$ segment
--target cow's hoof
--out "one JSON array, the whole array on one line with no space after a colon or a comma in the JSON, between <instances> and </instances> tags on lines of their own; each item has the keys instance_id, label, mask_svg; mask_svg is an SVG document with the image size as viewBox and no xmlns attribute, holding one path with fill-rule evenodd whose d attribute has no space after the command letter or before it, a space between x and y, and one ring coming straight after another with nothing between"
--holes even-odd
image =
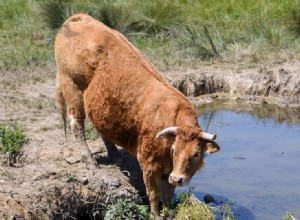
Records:
<instances>
[{"instance_id":1,"label":"cow's hoof","mask_svg":"<svg viewBox=\"0 0 300 220\"><path fill-rule=\"evenodd\" d=\"M82 154L82 162L86 164L87 169L92 170L97 169L98 167L98 166L95 160L92 158L87 157L85 154Z\"/></svg>"},{"instance_id":2,"label":"cow's hoof","mask_svg":"<svg viewBox=\"0 0 300 220\"><path fill-rule=\"evenodd\" d=\"M97 165L93 163L86 163L86 168L89 170L94 170L99 168L98 165Z\"/></svg>"},{"instance_id":3,"label":"cow's hoof","mask_svg":"<svg viewBox=\"0 0 300 220\"><path fill-rule=\"evenodd\" d=\"M164 220L164 218L163 217L158 215L154 215L152 212L151 215L150 219L153 220Z\"/></svg>"}]
</instances>

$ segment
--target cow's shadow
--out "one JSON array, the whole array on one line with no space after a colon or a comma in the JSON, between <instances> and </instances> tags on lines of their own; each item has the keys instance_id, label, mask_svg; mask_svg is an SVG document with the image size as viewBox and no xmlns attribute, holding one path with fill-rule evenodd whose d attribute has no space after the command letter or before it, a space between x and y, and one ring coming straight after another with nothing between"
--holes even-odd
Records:
<instances>
[{"instance_id":1,"label":"cow's shadow","mask_svg":"<svg viewBox=\"0 0 300 220\"><path fill-rule=\"evenodd\" d=\"M119 150L122 156L122 159L117 161L115 158L109 157L106 153L102 154L98 154L94 155L95 158L97 162L100 166L103 165L117 165L125 176L127 176L129 179L130 184L139 192L139 196L141 199L143 204L149 204L149 201L146 193L146 189L144 184L142 171L138 162L136 158L132 157L126 150L121 148Z\"/></svg>"}]
</instances>

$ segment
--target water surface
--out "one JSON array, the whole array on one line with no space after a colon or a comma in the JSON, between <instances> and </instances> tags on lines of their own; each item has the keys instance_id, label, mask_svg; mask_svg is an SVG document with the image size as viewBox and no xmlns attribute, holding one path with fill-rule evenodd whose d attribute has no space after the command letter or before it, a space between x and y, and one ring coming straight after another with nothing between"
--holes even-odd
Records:
<instances>
[{"instance_id":1,"label":"water surface","mask_svg":"<svg viewBox=\"0 0 300 220\"><path fill-rule=\"evenodd\" d=\"M215 154L211 155L205 159L205 167L193 177L191 184L194 188L194 192L202 201L204 194L210 194L214 196L216 200L221 201L231 200L233 204L233 210L236 219L249 220L257 219L261 220L276 219L283 219L287 211L293 211L296 218L300 219L300 116L300 109L283 109L275 106L263 105L247 105L239 104L221 103L221 105L210 104L199 108L199 121L202 128L212 133L214 132L218 133L217 142L221 146L221 151Z\"/></svg>"}]
</instances>

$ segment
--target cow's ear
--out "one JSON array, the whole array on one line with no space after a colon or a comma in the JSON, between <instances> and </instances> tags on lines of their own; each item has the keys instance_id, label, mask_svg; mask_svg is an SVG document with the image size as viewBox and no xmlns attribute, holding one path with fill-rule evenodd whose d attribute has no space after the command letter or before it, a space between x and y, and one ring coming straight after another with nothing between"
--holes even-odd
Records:
<instances>
[{"instance_id":1,"label":"cow's ear","mask_svg":"<svg viewBox=\"0 0 300 220\"><path fill-rule=\"evenodd\" d=\"M210 141L206 143L205 150L205 154L209 154L217 152L221 149L220 148L217 143L213 142L214 141Z\"/></svg>"}]
</instances>

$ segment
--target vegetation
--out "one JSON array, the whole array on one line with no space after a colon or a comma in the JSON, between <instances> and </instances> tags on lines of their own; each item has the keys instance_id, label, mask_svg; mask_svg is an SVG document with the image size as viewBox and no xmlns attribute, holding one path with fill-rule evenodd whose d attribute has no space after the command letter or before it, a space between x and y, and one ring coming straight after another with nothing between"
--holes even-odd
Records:
<instances>
[{"instance_id":1,"label":"vegetation","mask_svg":"<svg viewBox=\"0 0 300 220\"><path fill-rule=\"evenodd\" d=\"M164 70L181 66L196 66L200 63L213 61L215 62L244 63L248 65L281 63L285 61L299 58L300 43L299 39L300 31L300 2L292 0L245 0L237 1L229 0L225 1L171 0L140 1L136 0L121 1L95 0L1 0L0 5L0 70L15 67L23 67L29 65L34 65L49 61L53 62L53 40L57 30L65 19L74 13L85 12L91 15L123 33L152 60L155 65Z\"/></svg>"},{"instance_id":2,"label":"vegetation","mask_svg":"<svg viewBox=\"0 0 300 220\"><path fill-rule=\"evenodd\" d=\"M99 134L96 129L95 129L93 125L89 120L85 120L85 125L84 123L85 129L84 128L85 134L85 136L87 140L95 140L99 138Z\"/></svg>"},{"instance_id":3,"label":"vegetation","mask_svg":"<svg viewBox=\"0 0 300 220\"><path fill-rule=\"evenodd\" d=\"M0 126L0 153L8 153L15 154L19 153L23 145L28 139L27 137L19 127L18 129L18 126L14 124L1 123Z\"/></svg>"},{"instance_id":4,"label":"vegetation","mask_svg":"<svg viewBox=\"0 0 300 220\"><path fill-rule=\"evenodd\" d=\"M177 208L175 220L180 220L184 219L193 220L214 220L215 218L212 208L204 203L199 201L195 196L191 195L186 195L188 196L185 196L184 200L180 202Z\"/></svg>"},{"instance_id":5,"label":"vegetation","mask_svg":"<svg viewBox=\"0 0 300 220\"><path fill-rule=\"evenodd\" d=\"M297 220L294 216L292 212L287 212L284 218L284 220Z\"/></svg>"},{"instance_id":6,"label":"vegetation","mask_svg":"<svg viewBox=\"0 0 300 220\"><path fill-rule=\"evenodd\" d=\"M130 200L126 199L119 199L116 203L109 206L104 218L106 220L124 220L128 219L135 220L147 220L150 218L147 207L142 205L138 205L134 202Z\"/></svg>"},{"instance_id":7,"label":"vegetation","mask_svg":"<svg viewBox=\"0 0 300 220\"><path fill-rule=\"evenodd\" d=\"M215 220L215 219L222 220L234 220L235 217L231 209L231 203L232 202L228 201L223 204L211 206L206 204L202 202L192 194L187 192L176 194L169 208L164 207L162 212L164 219L169 220L184 220L182 219L191 220L210 220L208 219Z\"/></svg>"}]
</instances>

